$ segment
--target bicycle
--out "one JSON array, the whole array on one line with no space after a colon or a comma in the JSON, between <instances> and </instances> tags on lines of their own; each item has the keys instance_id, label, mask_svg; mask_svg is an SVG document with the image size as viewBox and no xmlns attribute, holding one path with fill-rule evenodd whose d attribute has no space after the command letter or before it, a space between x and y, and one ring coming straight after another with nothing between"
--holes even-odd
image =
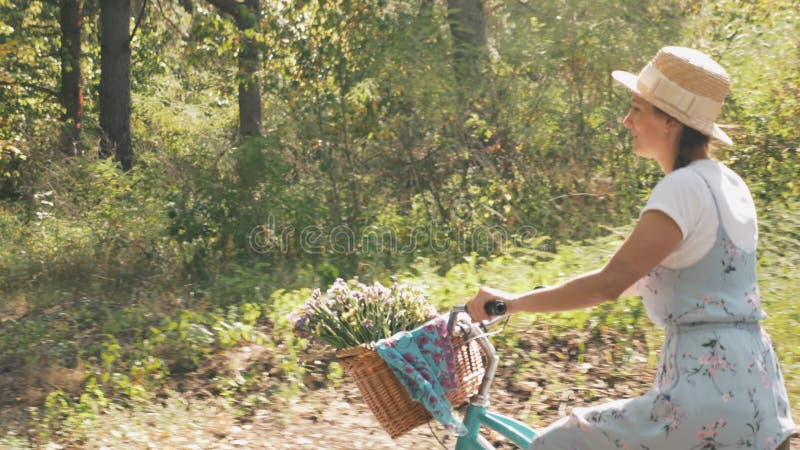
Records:
<instances>
[{"instance_id":1,"label":"bicycle","mask_svg":"<svg viewBox=\"0 0 800 450\"><path fill-rule=\"evenodd\" d=\"M505 304L499 301L493 301L486 304L486 309L490 316L495 316L492 320L479 324L474 323L470 320L464 321L458 321L458 316L466 313L466 307L462 305L455 306L449 315L448 328L450 334L457 332L463 333L466 341L473 339L478 343L484 352L486 359L485 375L477 393L471 400L464 415L463 423L467 431L465 435L459 437L456 443L455 450L493 450L494 446L490 444L488 440L480 434L480 427L484 426L502 435L521 448L529 448L536 434L532 428L515 419L488 410L489 402L489 393L499 362L499 358L486 330L491 325L503 319L505 312Z\"/></svg>"}]
</instances>

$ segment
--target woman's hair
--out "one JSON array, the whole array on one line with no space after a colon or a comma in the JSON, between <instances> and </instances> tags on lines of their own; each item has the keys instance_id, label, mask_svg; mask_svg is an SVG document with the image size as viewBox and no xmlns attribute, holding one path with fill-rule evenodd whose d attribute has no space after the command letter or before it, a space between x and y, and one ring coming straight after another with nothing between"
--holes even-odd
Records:
<instances>
[{"instance_id":1,"label":"woman's hair","mask_svg":"<svg viewBox=\"0 0 800 450\"><path fill-rule=\"evenodd\" d=\"M681 136L679 142L679 150L674 163L673 171L686 166L692 161L694 155L702 148L708 148L710 140L709 136L703 134L697 130L684 124ZM676 120L676 119L654 105L653 107L656 112Z\"/></svg>"}]
</instances>

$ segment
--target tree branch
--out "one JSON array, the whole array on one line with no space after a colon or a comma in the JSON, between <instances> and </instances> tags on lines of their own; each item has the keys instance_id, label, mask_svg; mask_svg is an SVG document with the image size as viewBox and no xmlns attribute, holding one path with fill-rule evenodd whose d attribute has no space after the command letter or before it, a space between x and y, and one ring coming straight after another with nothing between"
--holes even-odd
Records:
<instances>
[{"instance_id":1,"label":"tree branch","mask_svg":"<svg viewBox=\"0 0 800 450\"><path fill-rule=\"evenodd\" d=\"M0 86L18 86L31 89L51 95L56 97L60 96L59 92L50 88L33 84L21 82L8 82L0 79Z\"/></svg>"},{"instance_id":2,"label":"tree branch","mask_svg":"<svg viewBox=\"0 0 800 450\"><path fill-rule=\"evenodd\" d=\"M128 44L130 44L136 33L138 29L145 14L148 1L149 0L143 0L142 7L139 16L136 21L133 31L132 31L128 40Z\"/></svg>"},{"instance_id":3,"label":"tree branch","mask_svg":"<svg viewBox=\"0 0 800 450\"><path fill-rule=\"evenodd\" d=\"M187 40L189 39L189 35L185 34L167 15L164 10L161 0L156 0L156 4L160 12L162 17L172 29L184 39ZM190 8L187 12L192 13ZM189 6L191 9L191 5L187 3Z\"/></svg>"}]
</instances>

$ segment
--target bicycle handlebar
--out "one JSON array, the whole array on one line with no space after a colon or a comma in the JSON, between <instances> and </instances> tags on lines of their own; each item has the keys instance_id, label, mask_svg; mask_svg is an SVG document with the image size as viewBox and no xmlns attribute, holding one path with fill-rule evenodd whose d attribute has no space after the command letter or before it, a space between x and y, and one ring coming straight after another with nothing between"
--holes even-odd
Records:
<instances>
[{"instance_id":1,"label":"bicycle handlebar","mask_svg":"<svg viewBox=\"0 0 800 450\"><path fill-rule=\"evenodd\" d=\"M504 301L500 300L491 300L485 304L485 310L488 315L493 316L501 316L506 314L507 310L507 306Z\"/></svg>"},{"instance_id":2,"label":"bicycle handlebar","mask_svg":"<svg viewBox=\"0 0 800 450\"><path fill-rule=\"evenodd\" d=\"M499 358L492 343L489 339L489 334L482 332L480 327L484 329L502 319L507 312L507 306L503 300L490 300L485 306L486 313L493 317L487 321L483 321L480 325L475 323L471 320L458 322L458 314L467 314L466 305L456 305L450 313L448 324L448 332L451 337L457 325L468 341L473 339L482 347L486 361L484 378L476 396L471 401L472 405L485 406L489 404L489 390L494 378L499 362ZM538 286L534 289L540 289L546 286Z\"/></svg>"},{"instance_id":3,"label":"bicycle handlebar","mask_svg":"<svg viewBox=\"0 0 800 450\"><path fill-rule=\"evenodd\" d=\"M489 320L481 323L484 328L493 324L500 320L507 311L507 305L501 300L491 300L485 304L485 311L493 318ZM467 314L466 305L455 305L451 311L448 323L448 331L451 335L455 328L458 314ZM468 334L467 328L463 322L460 326L463 332Z\"/></svg>"},{"instance_id":4,"label":"bicycle handlebar","mask_svg":"<svg viewBox=\"0 0 800 450\"><path fill-rule=\"evenodd\" d=\"M451 337L456 327L464 334L466 341L475 340L480 346L486 359L485 374L477 394L471 401L472 405L485 406L489 404L489 389L493 381L498 365L499 359L493 345L490 341L487 334L481 330L482 326L484 330L489 326L502 319L503 315L495 315L491 320L485 321L480 324L474 323L471 319L467 321L457 321L460 314L467 314L466 305L456 305L451 312L448 323L448 331ZM497 311L497 301L491 301L495 302L492 311ZM506 305L499 301L503 310ZM489 307L487 304L487 312L489 312Z\"/></svg>"}]
</instances>

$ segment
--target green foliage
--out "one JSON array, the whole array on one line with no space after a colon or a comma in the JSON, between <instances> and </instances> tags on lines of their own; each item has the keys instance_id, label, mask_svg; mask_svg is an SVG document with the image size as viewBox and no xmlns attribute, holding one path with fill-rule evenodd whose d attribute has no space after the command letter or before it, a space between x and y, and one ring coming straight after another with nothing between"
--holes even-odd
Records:
<instances>
[{"instance_id":1,"label":"green foliage","mask_svg":"<svg viewBox=\"0 0 800 450\"><path fill-rule=\"evenodd\" d=\"M87 430L86 426L90 420L96 418L100 412L108 403L102 392L93 385L89 385L86 390L77 401L73 401L70 396L59 390L51 392L46 398L41 414L36 416L34 420L38 427L39 439L44 442L63 434L65 429L70 433L65 436L68 440L81 440Z\"/></svg>"},{"instance_id":2,"label":"green foliage","mask_svg":"<svg viewBox=\"0 0 800 450\"><path fill-rule=\"evenodd\" d=\"M768 316L764 323L772 338L772 342L781 361L783 372L791 398L797 399L800 394L800 354L795 331L800 324L800 311L794 298L800 287L800 281L796 275L800 266L800 259L796 250L800 247L800 205L796 198L787 201L785 206L770 207L766 206L761 208L760 231L758 256L759 268L759 283L761 299ZM797 404L797 400L793 400L792 404Z\"/></svg>"},{"instance_id":3,"label":"green foliage","mask_svg":"<svg viewBox=\"0 0 800 450\"><path fill-rule=\"evenodd\" d=\"M0 199L15 199L19 197L20 193L22 168L28 156L22 150L11 143L0 140Z\"/></svg>"},{"instance_id":4,"label":"green foliage","mask_svg":"<svg viewBox=\"0 0 800 450\"><path fill-rule=\"evenodd\" d=\"M452 42L444 3L372 0L264 2L259 36L265 134L242 142L237 140L236 59L240 39L233 23L199 2L190 14L173 4L151 5L133 41L133 139L137 165L131 174L93 156L100 133L96 116L99 51L95 2L84 2L84 156L66 159L56 151L59 122L58 4L36 0L0 1L0 309L0 371L28 384L0 386L12 398L45 385L45 398L25 400L37 408L32 428L40 431L39 444L51 438L78 446L86 425L106 408L143 402L196 378L246 413L311 385L313 376L338 381L342 370L292 333L287 316L311 296L310 286L330 285L338 277L416 285L441 311L470 297L483 284L520 291L599 267L614 251L659 175L655 165L635 159L621 121L629 100L626 91L612 87L608 73L614 69L638 70L663 44L682 43L708 51L729 69L733 85L722 119L737 145L719 155L748 181L761 213L760 276L768 328L779 353L794 404L800 393L800 357L795 349L797 270L800 127L800 54L797 49L800 9L797 0L678 2L599 0L486 2L490 60L477 85L460 85L454 71ZM587 311L515 320L510 326L582 329L594 334L610 328L623 339L646 339L654 355L660 335L649 326L640 302L628 298ZM226 357L247 346L268 355L230 371ZM6 435L0 446L24 446ZM49 373L72 375L54 384ZM514 348L513 332L501 338Z\"/></svg>"},{"instance_id":5,"label":"green foliage","mask_svg":"<svg viewBox=\"0 0 800 450\"><path fill-rule=\"evenodd\" d=\"M0 200L20 198L24 189L25 173L29 168L28 160L31 155L31 146L38 149L40 143L51 141L47 130L58 129L55 121L60 114L56 97L58 73L58 52L56 39L57 21L57 9L50 2L34 1L0 4L0 94Z\"/></svg>"},{"instance_id":6,"label":"green foliage","mask_svg":"<svg viewBox=\"0 0 800 450\"><path fill-rule=\"evenodd\" d=\"M754 1L745 5L730 1L719 1L697 6L698 12L690 18L686 26L687 42L715 56L729 72L732 84L732 91L728 98L722 122L732 124L729 130L736 147L722 154L747 181L754 195L762 201L784 201L798 197L800 190L796 181L800 168L800 132L797 126L797 119L800 108L800 58L796 44L800 38L800 4L795 0L785 0L776 2Z\"/></svg>"},{"instance_id":7,"label":"green foliage","mask_svg":"<svg viewBox=\"0 0 800 450\"><path fill-rule=\"evenodd\" d=\"M52 125L51 121L59 116L57 97L59 75L58 48L58 9L54 3L40 0L24 0L11 3L0 4L0 58L3 62L0 69L0 115L0 141L9 140L20 132L26 139L32 135L44 136L36 127Z\"/></svg>"}]
</instances>

